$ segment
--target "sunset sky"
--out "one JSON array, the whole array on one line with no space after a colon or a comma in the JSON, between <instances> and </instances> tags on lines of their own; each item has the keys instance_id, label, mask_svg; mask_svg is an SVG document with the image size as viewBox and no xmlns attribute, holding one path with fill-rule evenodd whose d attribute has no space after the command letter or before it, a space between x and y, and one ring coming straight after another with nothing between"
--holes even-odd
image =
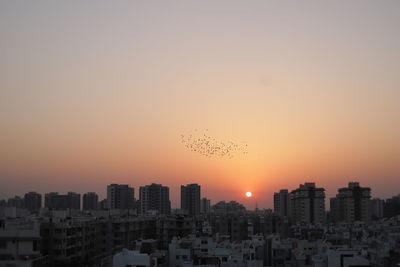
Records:
<instances>
[{"instance_id":1,"label":"sunset sky","mask_svg":"<svg viewBox=\"0 0 400 267\"><path fill-rule=\"evenodd\" d=\"M220 200L236 200L253 209L256 203L263 208L272 208L272 193L283 188L294 189L301 183L312 181L327 189L327 197L333 196L339 187L347 186L348 181L359 181L361 185L371 187L373 197L389 197L400 192L400 1L228 1L0 1L0 199L33 191L42 193L53 191L98 192L101 198L105 197L106 185L110 183L127 183L134 187L137 196L139 186L154 182L169 186L173 207L179 207L180 184L199 183L202 187L202 195L216 202ZM187 149L180 141L181 134L190 134L196 129L205 130L217 139L248 143L248 154L238 154L233 158L205 157ZM245 198L245 191L253 192L253 198Z\"/></svg>"}]
</instances>

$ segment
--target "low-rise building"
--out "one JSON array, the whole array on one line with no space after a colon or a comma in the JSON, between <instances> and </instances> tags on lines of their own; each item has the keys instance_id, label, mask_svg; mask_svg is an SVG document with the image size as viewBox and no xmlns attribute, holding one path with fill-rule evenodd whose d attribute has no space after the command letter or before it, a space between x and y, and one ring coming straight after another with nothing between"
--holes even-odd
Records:
<instances>
[{"instance_id":1,"label":"low-rise building","mask_svg":"<svg viewBox=\"0 0 400 267\"><path fill-rule=\"evenodd\" d=\"M41 267L50 266L48 264L47 257L42 255L40 250L41 246L41 239L39 225L37 221L26 218L16 218L12 219L0 219L0 266L7 266L30 267L43 266Z\"/></svg>"}]
</instances>

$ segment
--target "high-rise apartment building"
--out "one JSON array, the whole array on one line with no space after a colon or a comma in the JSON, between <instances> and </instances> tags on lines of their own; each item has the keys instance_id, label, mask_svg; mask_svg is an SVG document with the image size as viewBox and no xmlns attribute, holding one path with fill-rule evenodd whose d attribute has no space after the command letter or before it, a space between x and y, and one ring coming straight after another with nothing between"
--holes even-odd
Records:
<instances>
[{"instance_id":1,"label":"high-rise apartment building","mask_svg":"<svg viewBox=\"0 0 400 267\"><path fill-rule=\"evenodd\" d=\"M155 211L159 214L170 214L171 210L171 205L169 197L169 188L160 184L154 184L144 186L140 187L139 191L140 203L140 214L144 214L149 211Z\"/></svg>"},{"instance_id":2,"label":"high-rise apartment building","mask_svg":"<svg viewBox=\"0 0 400 267\"><path fill-rule=\"evenodd\" d=\"M375 219L379 219L383 218L384 214L384 200L379 198L373 198L375 199L371 199L370 204L371 214L371 218Z\"/></svg>"},{"instance_id":3,"label":"high-rise apartment building","mask_svg":"<svg viewBox=\"0 0 400 267\"><path fill-rule=\"evenodd\" d=\"M108 208L111 209L119 209L123 210L132 209L135 207L134 190L135 189L129 186L130 185L122 184L111 184L107 186L107 196Z\"/></svg>"},{"instance_id":4,"label":"high-rise apartment building","mask_svg":"<svg viewBox=\"0 0 400 267\"><path fill-rule=\"evenodd\" d=\"M61 209L59 210L67 209L71 209L80 210L80 194L72 192L69 192L65 195L61 195L56 192L53 192L45 194L45 207L53 209Z\"/></svg>"},{"instance_id":5,"label":"high-rise apartment building","mask_svg":"<svg viewBox=\"0 0 400 267\"><path fill-rule=\"evenodd\" d=\"M56 200L59 200L55 197L59 196L58 192L49 192L51 193L46 193L45 196L44 203L44 207L49 208L49 209L54 208L55 205L56 207Z\"/></svg>"},{"instance_id":6,"label":"high-rise apartment building","mask_svg":"<svg viewBox=\"0 0 400 267\"><path fill-rule=\"evenodd\" d=\"M334 199L331 199L331 216L333 217L333 221L340 222L368 221L369 221L371 217L370 210L370 199L371 195L370 193L371 189L367 187L361 187L358 182L349 182L348 187L339 189L338 193Z\"/></svg>"},{"instance_id":7,"label":"high-rise apartment building","mask_svg":"<svg viewBox=\"0 0 400 267\"><path fill-rule=\"evenodd\" d=\"M301 222L313 224L320 224L326 222L325 205L325 188L317 188L314 183L306 183L300 185L298 189L293 190L289 195L290 211L290 216L294 222Z\"/></svg>"},{"instance_id":8,"label":"high-rise apartment building","mask_svg":"<svg viewBox=\"0 0 400 267\"><path fill-rule=\"evenodd\" d=\"M12 198L9 198L7 202L7 206L9 207L24 208L25 206L25 204L24 199L19 196L16 196Z\"/></svg>"},{"instance_id":9,"label":"high-rise apartment building","mask_svg":"<svg viewBox=\"0 0 400 267\"><path fill-rule=\"evenodd\" d=\"M384 217L389 218L394 217L400 214L400 195L396 195L398 196L394 196L391 198L386 200L384 204Z\"/></svg>"},{"instance_id":10,"label":"high-rise apartment building","mask_svg":"<svg viewBox=\"0 0 400 267\"><path fill-rule=\"evenodd\" d=\"M67 196L69 197L70 205L70 209L74 209L79 210L81 209L81 195L77 193L72 192L68 192Z\"/></svg>"},{"instance_id":11,"label":"high-rise apartment building","mask_svg":"<svg viewBox=\"0 0 400 267\"><path fill-rule=\"evenodd\" d=\"M211 202L210 200L206 198L202 198L201 201L200 206L200 210L201 214L207 214L211 212Z\"/></svg>"},{"instance_id":12,"label":"high-rise apartment building","mask_svg":"<svg viewBox=\"0 0 400 267\"><path fill-rule=\"evenodd\" d=\"M283 217L288 216L289 200L289 193L287 189L283 189L278 192L274 193L274 213L278 215Z\"/></svg>"},{"instance_id":13,"label":"high-rise apartment building","mask_svg":"<svg viewBox=\"0 0 400 267\"><path fill-rule=\"evenodd\" d=\"M339 222L340 214L339 206L339 202L337 198L335 197L331 198L330 199L330 204L329 217L329 221L333 223L335 223Z\"/></svg>"},{"instance_id":14,"label":"high-rise apartment building","mask_svg":"<svg viewBox=\"0 0 400 267\"><path fill-rule=\"evenodd\" d=\"M200 185L196 184L189 184L185 186L183 184L181 187L181 209L185 211L191 216L195 216L200 214L200 201L201 189Z\"/></svg>"},{"instance_id":15,"label":"high-rise apartment building","mask_svg":"<svg viewBox=\"0 0 400 267\"><path fill-rule=\"evenodd\" d=\"M29 192L24 195L24 200L25 208L29 210L31 213L35 213L39 211L42 206L42 195L35 192Z\"/></svg>"},{"instance_id":16,"label":"high-rise apartment building","mask_svg":"<svg viewBox=\"0 0 400 267\"><path fill-rule=\"evenodd\" d=\"M94 192L88 192L83 195L83 207L82 205L83 210L97 210L98 208L98 195Z\"/></svg>"}]
</instances>

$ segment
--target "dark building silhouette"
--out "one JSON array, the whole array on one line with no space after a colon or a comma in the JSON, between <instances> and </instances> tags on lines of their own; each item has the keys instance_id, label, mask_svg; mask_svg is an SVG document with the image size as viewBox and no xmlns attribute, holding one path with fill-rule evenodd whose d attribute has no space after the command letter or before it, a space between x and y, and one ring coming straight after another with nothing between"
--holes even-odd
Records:
<instances>
[{"instance_id":1,"label":"dark building silhouette","mask_svg":"<svg viewBox=\"0 0 400 267\"><path fill-rule=\"evenodd\" d=\"M280 216L288 216L289 202L289 193L287 189L283 189L278 192L274 193L274 213Z\"/></svg>"},{"instance_id":2,"label":"dark building silhouette","mask_svg":"<svg viewBox=\"0 0 400 267\"><path fill-rule=\"evenodd\" d=\"M214 214L221 215L235 215L244 214L246 210L244 206L241 204L235 201L225 202L226 201L221 201L213 205L212 209L214 213Z\"/></svg>"},{"instance_id":3,"label":"dark building silhouette","mask_svg":"<svg viewBox=\"0 0 400 267\"><path fill-rule=\"evenodd\" d=\"M85 210L97 210L98 208L98 195L94 192L88 192L83 195L83 204L82 209Z\"/></svg>"},{"instance_id":4,"label":"dark building silhouette","mask_svg":"<svg viewBox=\"0 0 400 267\"><path fill-rule=\"evenodd\" d=\"M22 197L16 196L12 198L9 198L7 202L7 206L9 207L24 208L25 206L25 204L24 199L20 198Z\"/></svg>"},{"instance_id":5,"label":"dark building silhouette","mask_svg":"<svg viewBox=\"0 0 400 267\"><path fill-rule=\"evenodd\" d=\"M341 222L368 221L371 219L370 198L370 193L371 189L367 187L361 187L358 182L349 182L348 187L344 188L340 188L338 193L335 198L331 199L331 211L330 216L332 221L337 222Z\"/></svg>"},{"instance_id":6,"label":"dark building silhouette","mask_svg":"<svg viewBox=\"0 0 400 267\"><path fill-rule=\"evenodd\" d=\"M169 197L169 188L160 184L154 184L144 186L140 187L139 193L140 195L140 214L144 214L149 211L156 211L160 214L170 214L171 210L171 205Z\"/></svg>"},{"instance_id":7,"label":"dark building silhouette","mask_svg":"<svg viewBox=\"0 0 400 267\"><path fill-rule=\"evenodd\" d=\"M37 213L40 209L42 206L42 195L35 192L29 192L24 195L24 202L25 208L29 210L32 213Z\"/></svg>"},{"instance_id":8,"label":"dark building silhouette","mask_svg":"<svg viewBox=\"0 0 400 267\"><path fill-rule=\"evenodd\" d=\"M69 192L65 195L61 195L56 192L53 192L45 194L45 207L49 208L50 209L58 209L62 210L67 209L71 209L80 210L80 194L75 193L73 192Z\"/></svg>"},{"instance_id":9,"label":"dark building silhouette","mask_svg":"<svg viewBox=\"0 0 400 267\"><path fill-rule=\"evenodd\" d=\"M187 212L190 216L195 216L200 214L200 203L201 189L200 185L196 184L189 184L185 186L183 184L181 187L181 209Z\"/></svg>"},{"instance_id":10,"label":"dark building silhouette","mask_svg":"<svg viewBox=\"0 0 400 267\"><path fill-rule=\"evenodd\" d=\"M384 212L384 200L383 200L379 198L375 198L370 200L371 217L373 220L377 220L383 218Z\"/></svg>"},{"instance_id":11,"label":"dark building silhouette","mask_svg":"<svg viewBox=\"0 0 400 267\"><path fill-rule=\"evenodd\" d=\"M108 207L108 203L107 199L102 199L104 200L99 201L99 209L102 210L106 210L110 209Z\"/></svg>"},{"instance_id":12,"label":"dark building silhouette","mask_svg":"<svg viewBox=\"0 0 400 267\"><path fill-rule=\"evenodd\" d=\"M326 222L325 203L325 189L316 187L315 183L306 183L300 185L298 189L292 191L289 196L290 202L289 201L290 209L290 216L294 222L298 222L314 224L320 224Z\"/></svg>"},{"instance_id":13,"label":"dark building silhouette","mask_svg":"<svg viewBox=\"0 0 400 267\"><path fill-rule=\"evenodd\" d=\"M111 184L107 186L107 196L108 208L111 209L120 209L122 210L133 209L135 205L134 190L135 189L126 184Z\"/></svg>"},{"instance_id":14,"label":"dark building silhouette","mask_svg":"<svg viewBox=\"0 0 400 267\"><path fill-rule=\"evenodd\" d=\"M389 218L399 215L400 215L400 195L398 195L386 200L384 204L384 217Z\"/></svg>"},{"instance_id":15,"label":"dark building silhouette","mask_svg":"<svg viewBox=\"0 0 400 267\"><path fill-rule=\"evenodd\" d=\"M200 210L201 214L207 214L211 212L211 202L210 200L206 198L202 198L201 201L200 206Z\"/></svg>"}]
</instances>

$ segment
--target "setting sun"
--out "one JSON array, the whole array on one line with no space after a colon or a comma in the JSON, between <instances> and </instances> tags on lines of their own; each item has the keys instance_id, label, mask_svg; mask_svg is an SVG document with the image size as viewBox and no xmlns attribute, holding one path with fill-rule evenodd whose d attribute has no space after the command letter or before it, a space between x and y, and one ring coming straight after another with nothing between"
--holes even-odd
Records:
<instances>
[{"instance_id":1,"label":"setting sun","mask_svg":"<svg viewBox=\"0 0 400 267\"><path fill-rule=\"evenodd\" d=\"M251 196L252 198L252 192L247 192L245 193L246 197L250 198Z\"/></svg>"}]
</instances>

